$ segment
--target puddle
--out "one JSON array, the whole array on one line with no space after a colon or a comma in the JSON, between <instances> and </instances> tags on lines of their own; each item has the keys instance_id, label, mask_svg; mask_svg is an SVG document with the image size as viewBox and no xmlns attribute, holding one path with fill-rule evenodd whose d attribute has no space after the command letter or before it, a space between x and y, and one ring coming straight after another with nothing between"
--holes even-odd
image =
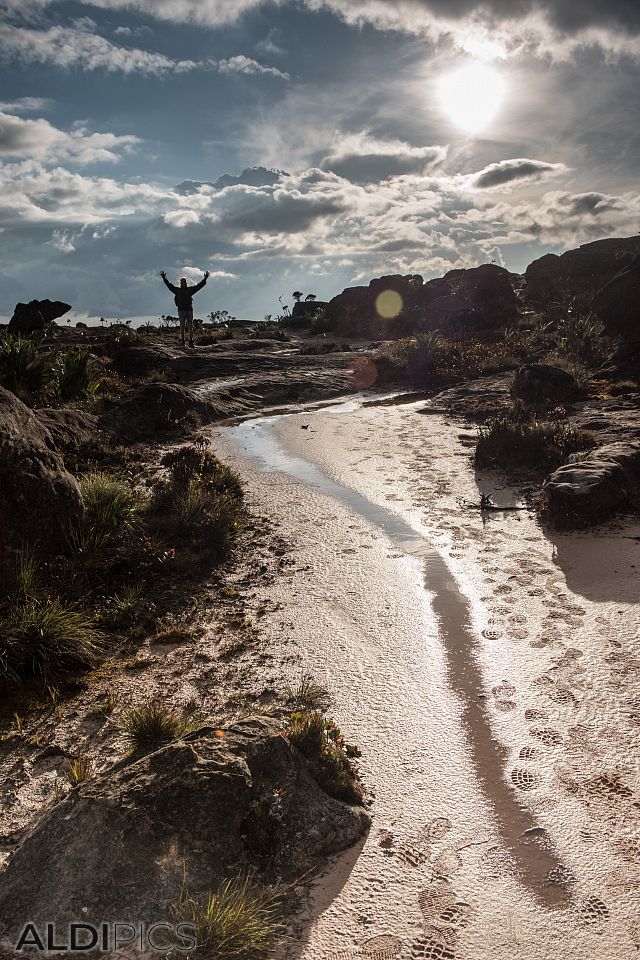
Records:
<instances>
[{"instance_id":1,"label":"puddle","mask_svg":"<svg viewBox=\"0 0 640 960\"><path fill-rule=\"evenodd\" d=\"M205 395L223 391L227 389L238 385L244 382L246 378L240 377L241 378L226 379L218 381L212 381L210 380L194 386L195 392Z\"/></svg>"}]
</instances>

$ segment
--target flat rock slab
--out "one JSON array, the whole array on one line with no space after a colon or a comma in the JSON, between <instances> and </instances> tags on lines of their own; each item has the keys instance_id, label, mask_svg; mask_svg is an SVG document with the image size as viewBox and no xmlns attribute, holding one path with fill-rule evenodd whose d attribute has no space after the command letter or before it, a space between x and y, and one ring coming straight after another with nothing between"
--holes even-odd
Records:
<instances>
[{"instance_id":1,"label":"flat rock slab","mask_svg":"<svg viewBox=\"0 0 640 960\"><path fill-rule=\"evenodd\" d=\"M55 920L60 927L70 921L171 920L170 907L184 889L195 895L212 889L218 880L257 862L255 846L268 842L268 864L277 874L292 879L317 866L324 857L351 846L368 828L370 821L366 811L329 797L313 779L303 758L287 741L277 720L251 717L224 731L205 727L142 758L130 760L74 790L46 814L10 860L0 880L0 921L4 943L10 945L26 921Z\"/></svg>"},{"instance_id":2,"label":"flat rock slab","mask_svg":"<svg viewBox=\"0 0 640 960\"><path fill-rule=\"evenodd\" d=\"M640 494L640 442L624 443L612 443L601 447L579 462L565 464L552 473L545 482L544 491L550 516L575 522L592 522L632 503Z\"/></svg>"}]
</instances>

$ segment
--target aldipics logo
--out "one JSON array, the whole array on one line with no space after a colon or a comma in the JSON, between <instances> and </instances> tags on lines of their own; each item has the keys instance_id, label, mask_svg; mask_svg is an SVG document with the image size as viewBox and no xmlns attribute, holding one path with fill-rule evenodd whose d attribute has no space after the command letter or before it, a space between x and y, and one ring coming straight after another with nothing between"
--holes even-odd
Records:
<instances>
[{"instance_id":1,"label":"aldipics logo","mask_svg":"<svg viewBox=\"0 0 640 960\"><path fill-rule=\"evenodd\" d=\"M54 923L40 925L28 921L22 929L15 947L16 952L50 952L83 953L89 951L112 954L124 949L134 949L140 953L165 953L174 951L187 954L197 946L195 925L184 922L174 924L167 922L147 923L123 921L95 924L83 921L69 923L63 930Z\"/></svg>"}]
</instances>

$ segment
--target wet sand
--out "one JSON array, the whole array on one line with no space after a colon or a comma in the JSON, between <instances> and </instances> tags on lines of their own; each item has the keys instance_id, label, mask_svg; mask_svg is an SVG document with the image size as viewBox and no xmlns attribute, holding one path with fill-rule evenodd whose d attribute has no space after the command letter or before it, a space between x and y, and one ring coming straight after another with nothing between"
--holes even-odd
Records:
<instances>
[{"instance_id":1,"label":"wet sand","mask_svg":"<svg viewBox=\"0 0 640 960\"><path fill-rule=\"evenodd\" d=\"M529 512L483 515L460 504L492 491L496 503L518 503L518 493L498 477L474 474L469 433L445 417L420 413L423 404L366 408L353 400L313 412L249 422L214 433L215 446L244 474L252 507L276 520L290 546L294 566L271 587L255 591L282 606L262 621L274 663L292 680L309 671L335 694L334 717L362 750L362 775L372 798L373 828L364 846L343 856L315 882L309 907L286 957L309 960L364 956L379 958L580 958L622 960L637 956L640 940L640 841L638 834L640 707L639 604L640 524L618 521L592 533L548 535Z\"/></svg>"}]
</instances>

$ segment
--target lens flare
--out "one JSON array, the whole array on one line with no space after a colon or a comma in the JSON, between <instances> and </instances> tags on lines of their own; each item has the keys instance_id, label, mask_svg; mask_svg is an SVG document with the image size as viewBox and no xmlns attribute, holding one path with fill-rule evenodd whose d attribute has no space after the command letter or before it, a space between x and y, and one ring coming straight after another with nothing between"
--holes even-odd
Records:
<instances>
[{"instance_id":1,"label":"lens flare","mask_svg":"<svg viewBox=\"0 0 640 960\"><path fill-rule=\"evenodd\" d=\"M375 302L376 311L381 318L388 319L393 319L400 313L403 307L403 299L401 295L393 290L385 290L378 295Z\"/></svg>"}]
</instances>

